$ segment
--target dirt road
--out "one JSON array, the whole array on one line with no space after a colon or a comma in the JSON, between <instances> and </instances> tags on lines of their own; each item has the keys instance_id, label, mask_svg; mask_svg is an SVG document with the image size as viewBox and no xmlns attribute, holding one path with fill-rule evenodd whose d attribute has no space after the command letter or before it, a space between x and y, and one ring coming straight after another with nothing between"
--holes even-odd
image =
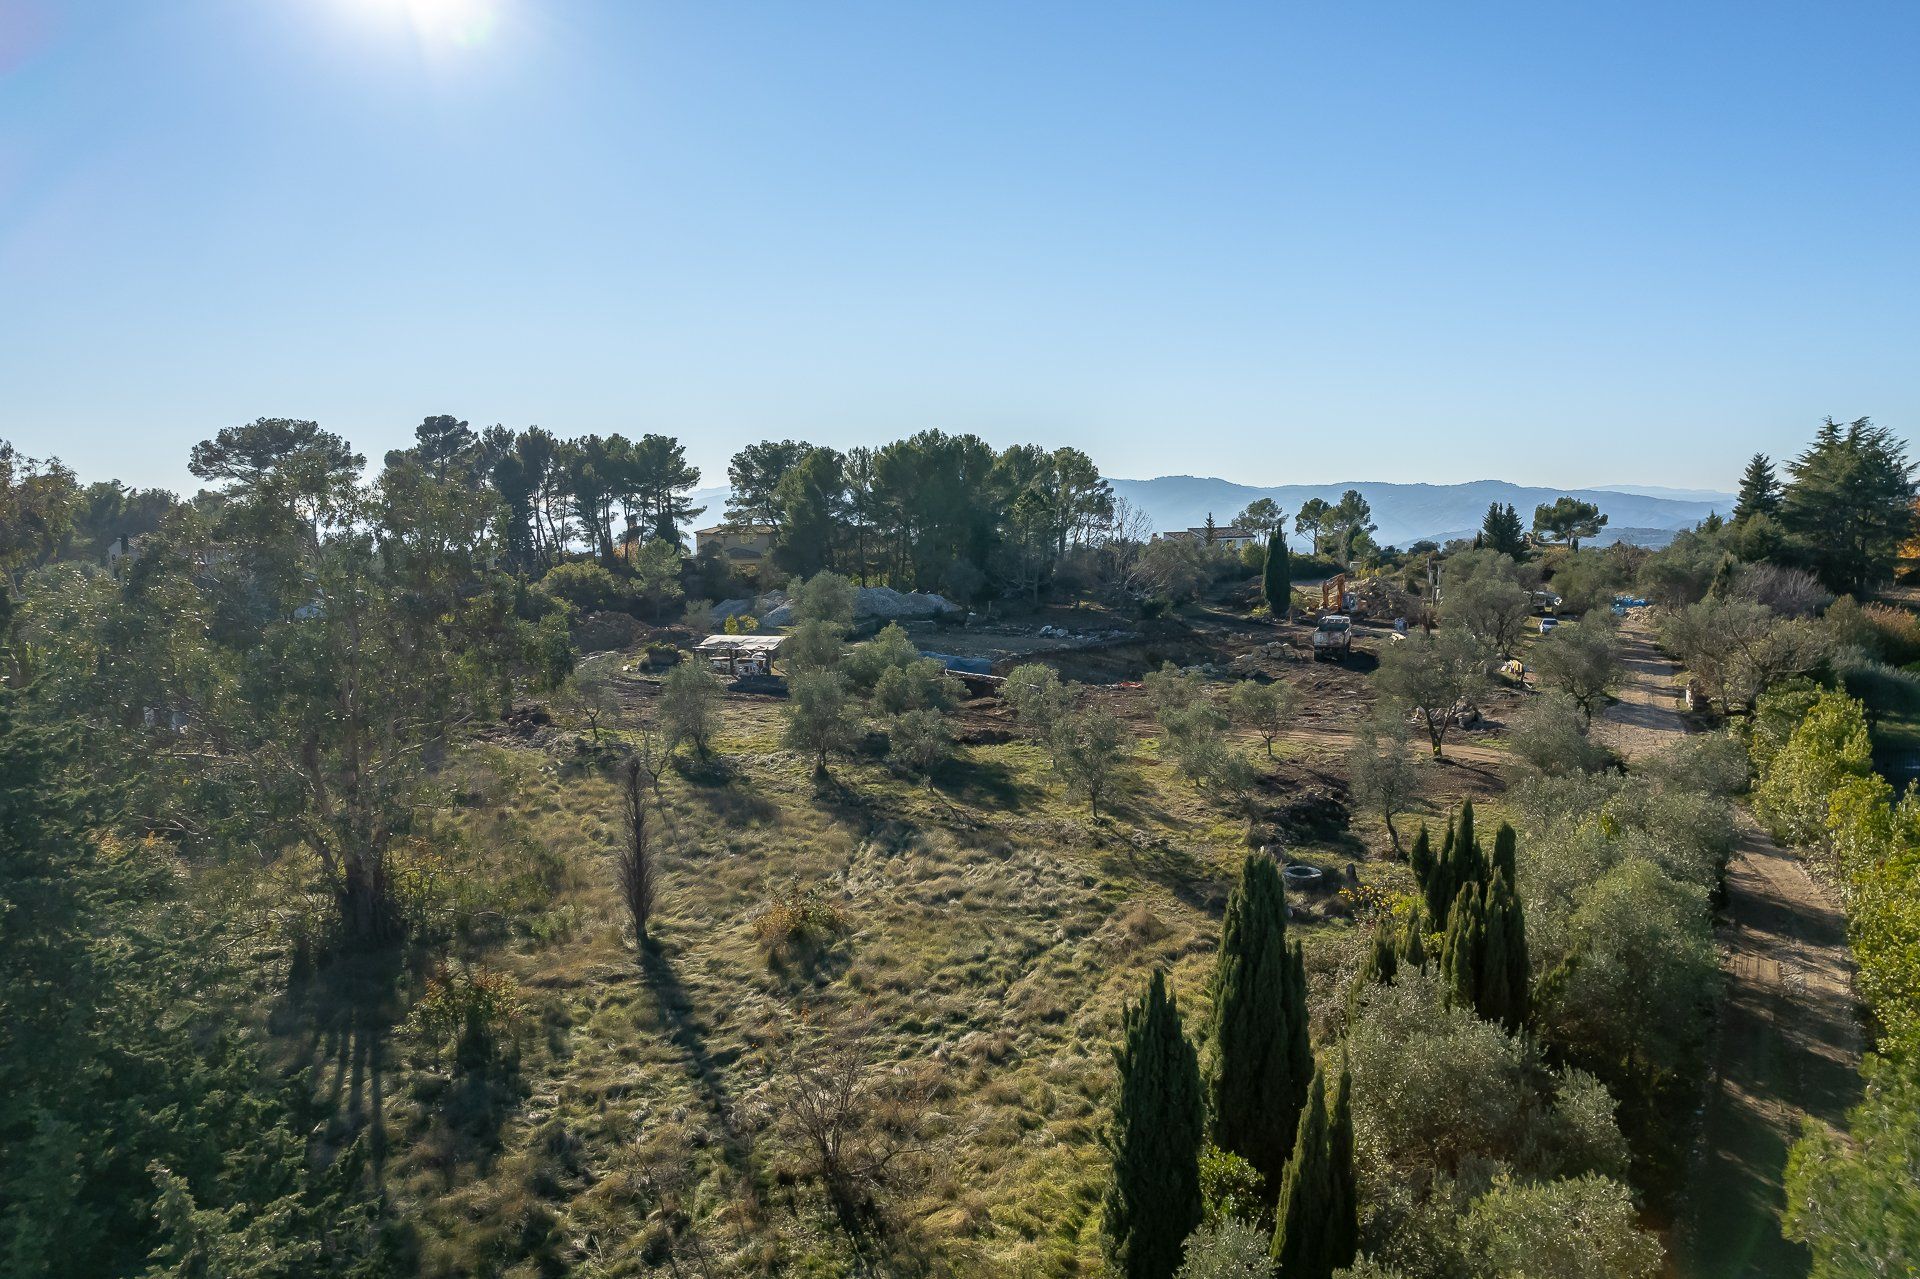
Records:
<instances>
[{"instance_id":1,"label":"dirt road","mask_svg":"<svg viewBox=\"0 0 1920 1279\"><path fill-rule=\"evenodd\" d=\"M1806 1250L1781 1237L1782 1176L1788 1150L1806 1115L1837 1123L1855 1095L1861 1036L1843 915L1797 860L1741 815L1737 852L1729 868L1726 921L1719 933L1726 987L1713 1050L1713 1074L1688 1187L1675 1230L1673 1274L1689 1279L1767 1279L1808 1274ZM1604 740L1630 759L1660 748L1686 729L1674 664L1661 657L1642 626L1625 628L1627 682L1596 728Z\"/></svg>"}]
</instances>

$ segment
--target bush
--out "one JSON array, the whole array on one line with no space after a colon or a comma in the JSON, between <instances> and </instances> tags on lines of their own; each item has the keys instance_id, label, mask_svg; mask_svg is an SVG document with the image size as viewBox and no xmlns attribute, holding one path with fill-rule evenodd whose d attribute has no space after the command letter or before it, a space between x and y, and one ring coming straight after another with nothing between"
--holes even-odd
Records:
<instances>
[{"instance_id":1,"label":"bush","mask_svg":"<svg viewBox=\"0 0 1920 1279\"><path fill-rule=\"evenodd\" d=\"M405 1032L434 1059L449 1048L454 1050L456 1064L464 1069L483 1069L500 1059L515 1036L523 1014L517 986L511 975L477 965L454 967L443 965L428 978L424 991L407 1018Z\"/></svg>"},{"instance_id":2,"label":"bush","mask_svg":"<svg viewBox=\"0 0 1920 1279\"><path fill-rule=\"evenodd\" d=\"M593 561L581 560L556 565L543 576L537 588L550 597L561 601L578 613L625 609L632 601L623 584L603 566Z\"/></svg>"},{"instance_id":3,"label":"bush","mask_svg":"<svg viewBox=\"0 0 1920 1279\"><path fill-rule=\"evenodd\" d=\"M752 918L753 933L764 956L771 962L803 958L820 950L845 934L848 927L845 912L818 887L802 887L796 880Z\"/></svg>"},{"instance_id":4,"label":"bush","mask_svg":"<svg viewBox=\"0 0 1920 1279\"><path fill-rule=\"evenodd\" d=\"M1862 706L1841 692L1823 693L1789 735L1785 746L1766 761L1754 790L1754 811L1779 840L1802 847L1820 844L1826 832L1830 794L1846 776L1864 776L1872 770L1871 744Z\"/></svg>"},{"instance_id":5,"label":"bush","mask_svg":"<svg viewBox=\"0 0 1920 1279\"><path fill-rule=\"evenodd\" d=\"M1182 1265L1176 1273L1176 1279L1271 1279L1273 1268L1269 1256L1269 1241L1266 1232L1242 1220L1228 1219L1220 1222L1203 1224L1185 1241Z\"/></svg>"},{"instance_id":6,"label":"bush","mask_svg":"<svg viewBox=\"0 0 1920 1279\"><path fill-rule=\"evenodd\" d=\"M1588 737L1581 709L1569 695L1559 692L1553 692L1532 700L1517 713L1510 734L1509 742L1512 753L1536 771L1551 776L1596 772L1609 766L1612 761L1611 753Z\"/></svg>"},{"instance_id":7,"label":"bush","mask_svg":"<svg viewBox=\"0 0 1920 1279\"><path fill-rule=\"evenodd\" d=\"M1357 1150L1370 1196L1380 1191L1379 1183L1407 1179L1414 1184L1437 1173L1452 1175L1492 1163L1531 1175L1570 1175L1588 1171L1614 1171L1625 1165L1625 1146L1607 1111L1604 1093L1590 1077L1572 1073L1556 1087L1532 1046L1459 1006L1449 1006L1440 985L1423 971L1403 969L1393 984L1366 989L1348 1038Z\"/></svg>"},{"instance_id":8,"label":"bush","mask_svg":"<svg viewBox=\"0 0 1920 1279\"><path fill-rule=\"evenodd\" d=\"M1233 1152L1209 1144L1202 1151L1199 1164L1205 1222L1209 1227L1230 1223L1254 1224L1270 1218L1271 1214L1264 1188L1264 1179L1248 1160Z\"/></svg>"},{"instance_id":9,"label":"bush","mask_svg":"<svg viewBox=\"0 0 1920 1279\"><path fill-rule=\"evenodd\" d=\"M1473 1274L1491 1279L1650 1279L1659 1274L1664 1253L1657 1239L1639 1228L1637 1211L1629 1188L1605 1176L1586 1176L1565 1180L1529 1183L1503 1179L1473 1203L1462 1226Z\"/></svg>"},{"instance_id":10,"label":"bush","mask_svg":"<svg viewBox=\"0 0 1920 1279\"><path fill-rule=\"evenodd\" d=\"M1812 574L1804 570L1768 563L1743 565L1735 580L1735 595L1758 603L1785 617L1808 617L1823 611L1835 599Z\"/></svg>"}]
</instances>

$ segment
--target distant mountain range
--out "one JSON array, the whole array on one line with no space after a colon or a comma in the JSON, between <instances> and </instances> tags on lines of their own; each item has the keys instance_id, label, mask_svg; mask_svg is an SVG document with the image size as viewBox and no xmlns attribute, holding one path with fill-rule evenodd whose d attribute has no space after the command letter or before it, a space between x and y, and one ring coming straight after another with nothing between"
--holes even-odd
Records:
<instances>
[{"instance_id":1,"label":"distant mountain range","mask_svg":"<svg viewBox=\"0 0 1920 1279\"><path fill-rule=\"evenodd\" d=\"M1560 489L1522 486L1495 479L1448 485L1369 482L1255 487L1215 478L1164 476L1150 479L1109 479L1115 494L1145 512L1155 532L1202 526L1210 512L1222 527L1251 502L1264 496L1275 500L1291 520L1305 501L1318 497L1334 503L1347 488L1359 489L1371 505L1379 543L1404 547L1423 538L1443 543L1477 533L1490 502L1512 503L1530 528L1534 508L1566 494L1597 504L1610 518L1598 545L1620 540L1651 546L1665 545L1677 531L1693 527L1712 512L1729 513L1734 495L1706 490L1663 489L1654 486ZM724 519L728 487L697 488L688 495L693 504L706 507L693 526L705 528Z\"/></svg>"},{"instance_id":2,"label":"distant mountain range","mask_svg":"<svg viewBox=\"0 0 1920 1279\"><path fill-rule=\"evenodd\" d=\"M1713 512L1728 513L1732 495L1696 490L1561 489L1523 486L1493 479L1448 485L1365 482L1257 487L1215 478L1164 476L1145 480L1110 479L1115 494L1145 512L1155 531L1202 526L1210 513L1222 527L1256 498L1272 498L1291 519L1303 503L1316 497L1334 503L1346 489L1358 489L1370 504L1380 544L1404 547L1423 538L1439 542L1475 534L1491 502L1514 505L1529 528L1535 507L1568 495L1596 504L1610 519L1598 544L1621 540L1647 545L1664 545L1677 532L1694 526Z\"/></svg>"}]
</instances>

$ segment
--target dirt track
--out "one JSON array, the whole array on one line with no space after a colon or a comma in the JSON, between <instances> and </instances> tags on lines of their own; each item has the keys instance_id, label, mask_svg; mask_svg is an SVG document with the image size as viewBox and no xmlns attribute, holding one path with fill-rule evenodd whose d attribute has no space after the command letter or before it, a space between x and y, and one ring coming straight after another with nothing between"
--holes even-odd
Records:
<instances>
[{"instance_id":1,"label":"dirt track","mask_svg":"<svg viewBox=\"0 0 1920 1279\"><path fill-rule=\"evenodd\" d=\"M1742 814L1737 851L1729 868L1726 921L1719 933L1726 987L1713 1052L1713 1072L1686 1196L1676 1226L1672 1274L1691 1279L1767 1279L1808 1274L1808 1254L1780 1236L1785 1156L1806 1115L1837 1123L1855 1094L1861 1035L1842 913L1796 860ZM1619 701L1602 716L1599 735L1630 759L1658 749L1688 727L1679 705L1676 666L1659 655L1642 626L1630 625L1624 633L1628 676Z\"/></svg>"}]
</instances>

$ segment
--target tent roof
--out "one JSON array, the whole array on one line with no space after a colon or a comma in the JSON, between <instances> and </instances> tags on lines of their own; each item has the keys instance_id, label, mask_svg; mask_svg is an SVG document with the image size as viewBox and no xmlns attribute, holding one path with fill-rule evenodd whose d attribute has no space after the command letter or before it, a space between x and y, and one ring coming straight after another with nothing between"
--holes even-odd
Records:
<instances>
[{"instance_id":1,"label":"tent roof","mask_svg":"<svg viewBox=\"0 0 1920 1279\"><path fill-rule=\"evenodd\" d=\"M771 656L775 655L786 637L782 635L738 635L716 634L707 637L695 645L695 651L708 654L730 652L746 654L759 653Z\"/></svg>"}]
</instances>

